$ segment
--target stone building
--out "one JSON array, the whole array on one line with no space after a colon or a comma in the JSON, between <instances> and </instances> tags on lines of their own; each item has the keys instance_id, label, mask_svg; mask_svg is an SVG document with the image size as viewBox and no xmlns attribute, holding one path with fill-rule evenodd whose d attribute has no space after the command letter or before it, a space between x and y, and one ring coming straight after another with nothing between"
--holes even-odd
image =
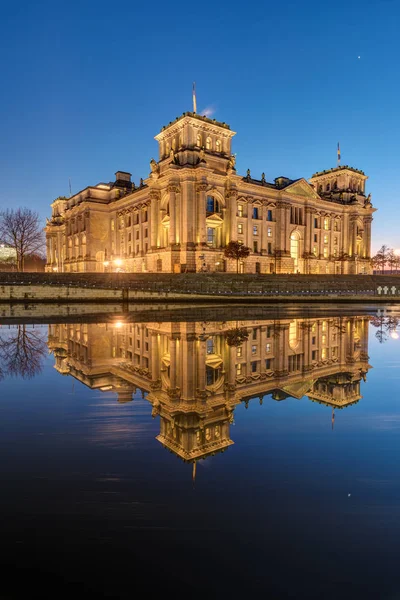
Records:
<instances>
[{"instance_id":1,"label":"stone building","mask_svg":"<svg viewBox=\"0 0 400 600\"><path fill-rule=\"evenodd\" d=\"M115 394L119 402L132 401L133 397L143 395L152 404L152 415L160 418L160 433L157 437L158 441L186 461L192 462L225 449L233 443L230 437L230 426L234 418L235 407L242 402L247 406L250 400L263 402L265 395L279 402L290 397L300 399L305 396L312 401L330 406L333 410L344 408L361 400L360 383L368 373L368 316L326 318L212 322L134 323L119 321L106 324L57 324L49 326L48 345L55 358L55 367L61 375L70 375L92 389Z\"/></svg>"},{"instance_id":2,"label":"stone building","mask_svg":"<svg viewBox=\"0 0 400 600\"><path fill-rule=\"evenodd\" d=\"M320 273L341 274L370 273L371 224L373 211L370 196L365 195L366 177L362 171L344 165L314 174L310 180L281 177L268 181L263 173L259 179L248 170L245 176L237 174L231 144L234 133L227 124L188 111L163 128L155 138L158 142L159 160L150 160L150 175L137 186L132 182L130 173L118 171L114 182L90 186L69 198L59 197L52 204L52 215L46 226L48 271L81 272L125 271L132 272L236 271L236 261L224 257L224 248L231 241L237 241L251 249L250 256L240 264L240 272L273 273Z\"/></svg>"}]
</instances>

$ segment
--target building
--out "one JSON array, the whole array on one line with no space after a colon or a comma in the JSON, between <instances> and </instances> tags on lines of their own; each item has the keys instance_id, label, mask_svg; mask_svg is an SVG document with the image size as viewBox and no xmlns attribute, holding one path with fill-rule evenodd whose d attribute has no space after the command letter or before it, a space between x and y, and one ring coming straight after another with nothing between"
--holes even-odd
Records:
<instances>
[{"instance_id":1,"label":"building","mask_svg":"<svg viewBox=\"0 0 400 600\"><path fill-rule=\"evenodd\" d=\"M316 273L345 274L370 273L371 223L374 210L370 196L365 195L366 175L361 171L344 165L314 174L310 180L278 177L271 183L263 174L258 179L248 170L245 176L237 174L231 144L234 133L227 124L191 112L187 112L163 128L154 138L158 141L159 161L150 160L151 173L137 186L132 182L130 173L118 171L114 182L90 186L69 198L59 197L52 204L52 215L46 226L47 248L47 271L80 272L99 272L121 270L128 272L236 271L236 260L224 258L224 248L231 240L238 241L252 249L249 258L240 264L240 272L265 273Z\"/></svg>"},{"instance_id":2,"label":"building","mask_svg":"<svg viewBox=\"0 0 400 600\"><path fill-rule=\"evenodd\" d=\"M250 401L263 402L265 395L276 401L307 397L312 401L329 406L333 410L345 408L361 400L360 385L370 368L368 361L368 316L212 322L138 322L88 323L49 324L48 346L54 357L56 370L62 375L69 375L92 389L115 394L117 402L125 403L143 395L152 404L152 416L160 419L160 431L157 440L185 461L192 462L224 450L231 445L230 430L236 406L242 402L247 406Z\"/></svg>"}]
</instances>

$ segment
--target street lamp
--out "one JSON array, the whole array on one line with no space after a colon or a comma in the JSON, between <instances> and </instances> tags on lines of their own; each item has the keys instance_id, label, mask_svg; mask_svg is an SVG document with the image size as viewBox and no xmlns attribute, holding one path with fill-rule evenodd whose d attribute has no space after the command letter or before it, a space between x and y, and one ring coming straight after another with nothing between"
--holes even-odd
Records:
<instances>
[{"instance_id":1,"label":"street lamp","mask_svg":"<svg viewBox=\"0 0 400 600\"><path fill-rule=\"evenodd\" d=\"M109 261L105 261L103 263L104 269L106 272L109 266Z\"/></svg>"}]
</instances>

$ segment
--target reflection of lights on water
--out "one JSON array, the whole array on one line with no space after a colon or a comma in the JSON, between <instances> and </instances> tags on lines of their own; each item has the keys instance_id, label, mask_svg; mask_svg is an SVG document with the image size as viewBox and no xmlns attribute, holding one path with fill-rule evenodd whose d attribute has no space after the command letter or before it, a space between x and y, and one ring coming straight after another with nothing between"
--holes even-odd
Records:
<instances>
[{"instance_id":1,"label":"reflection of lights on water","mask_svg":"<svg viewBox=\"0 0 400 600\"><path fill-rule=\"evenodd\" d=\"M390 335L392 339L399 339L399 335L396 331L392 331Z\"/></svg>"},{"instance_id":2,"label":"reflection of lights on water","mask_svg":"<svg viewBox=\"0 0 400 600\"><path fill-rule=\"evenodd\" d=\"M114 327L118 329L123 327L124 323L120 321L118 321L114 323Z\"/></svg>"}]
</instances>

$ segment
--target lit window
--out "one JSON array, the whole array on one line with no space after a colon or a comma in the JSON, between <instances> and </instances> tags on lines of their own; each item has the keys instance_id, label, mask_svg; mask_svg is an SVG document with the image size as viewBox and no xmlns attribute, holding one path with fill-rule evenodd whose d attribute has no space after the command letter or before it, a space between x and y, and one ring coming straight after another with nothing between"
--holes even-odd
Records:
<instances>
[{"instance_id":1,"label":"lit window","mask_svg":"<svg viewBox=\"0 0 400 600\"><path fill-rule=\"evenodd\" d=\"M113 219L111 221L111 230L114 231L115 227L115 223Z\"/></svg>"},{"instance_id":2,"label":"lit window","mask_svg":"<svg viewBox=\"0 0 400 600\"><path fill-rule=\"evenodd\" d=\"M257 219L259 218L259 214L258 207L253 207L253 219Z\"/></svg>"},{"instance_id":3,"label":"lit window","mask_svg":"<svg viewBox=\"0 0 400 600\"><path fill-rule=\"evenodd\" d=\"M214 340L211 338L207 340L207 348L206 350L207 354L213 354L214 352Z\"/></svg>"},{"instance_id":4,"label":"lit window","mask_svg":"<svg viewBox=\"0 0 400 600\"><path fill-rule=\"evenodd\" d=\"M337 220L335 220L334 223L334 231L339 231L339 224Z\"/></svg>"},{"instance_id":5,"label":"lit window","mask_svg":"<svg viewBox=\"0 0 400 600\"><path fill-rule=\"evenodd\" d=\"M202 146L202 139L200 134L197 134L197 146L200 147Z\"/></svg>"},{"instance_id":6,"label":"lit window","mask_svg":"<svg viewBox=\"0 0 400 600\"><path fill-rule=\"evenodd\" d=\"M256 345L252 345L252 355L256 354L257 352L257 347Z\"/></svg>"},{"instance_id":7,"label":"lit window","mask_svg":"<svg viewBox=\"0 0 400 600\"><path fill-rule=\"evenodd\" d=\"M206 213L209 214L218 213L220 212L219 203L213 196L207 196L206 203Z\"/></svg>"},{"instance_id":8,"label":"lit window","mask_svg":"<svg viewBox=\"0 0 400 600\"><path fill-rule=\"evenodd\" d=\"M242 371L242 364L238 363L240 364L236 364L236 375L241 375Z\"/></svg>"},{"instance_id":9,"label":"lit window","mask_svg":"<svg viewBox=\"0 0 400 600\"><path fill-rule=\"evenodd\" d=\"M317 255L317 248L315 245L313 248L313 253L316 257Z\"/></svg>"},{"instance_id":10,"label":"lit window","mask_svg":"<svg viewBox=\"0 0 400 600\"><path fill-rule=\"evenodd\" d=\"M324 258L328 258L328 253L329 251L327 247L324 247L323 254Z\"/></svg>"},{"instance_id":11,"label":"lit window","mask_svg":"<svg viewBox=\"0 0 400 600\"><path fill-rule=\"evenodd\" d=\"M324 220L324 228L325 230L329 230L329 218L325 217Z\"/></svg>"},{"instance_id":12,"label":"lit window","mask_svg":"<svg viewBox=\"0 0 400 600\"><path fill-rule=\"evenodd\" d=\"M258 235L258 226L253 226L253 235L256 236Z\"/></svg>"},{"instance_id":13,"label":"lit window","mask_svg":"<svg viewBox=\"0 0 400 600\"><path fill-rule=\"evenodd\" d=\"M272 344L268 343L266 345L266 353L270 353L271 351L271 345Z\"/></svg>"},{"instance_id":14,"label":"lit window","mask_svg":"<svg viewBox=\"0 0 400 600\"><path fill-rule=\"evenodd\" d=\"M267 230L267 235L268 237L272 237L272 227L268 227Z\"/></svg>"},{"instance_id":15,"label":"lit window","mask_svg":"<svg viewBox=\"0 0 400 600\"><path fill-rule=\"evenodd\" d=\"M243 225L244 224L240 223L238 225L238 234L243 234Z\"/></svg>"},{"instance_id":16,"label":"lit window","mask_svg":"<svg viewBox=\"0 0 400 600\"><path fill-rule=\"evenodd\" d=\"M323 334L322 337L322 344L325 345L326 343L326 334Z\"/></svg>"},{"instance_id":17,"label":"lit window","mask_svg":"<svg viewBox=\"0 0 400 600\"><path fill-rule=\"evenodd\" d=\"M210 137L207 137L206 142L206 149L211 150L212 142Z\"/></svg>"},{"instance_id":18,"label":"lit window","mask_svg":"<svg viewBox=\"0 0 400 600\"><path fill-rule=\"evenodd\" d=\"M321 352L321 357L323 360L327 358L327 349L325 348L323 348Z\"/></svg>"},{"instance_id":19,"label":"lit window","mask_svg":"<svg viewBox=\"0 0 400 600\"><path fill-rule=\"evenodd\" d=\"M221 142L222 141L218 140L216 142L216 150L217 152L221 152Z\"/></svg>"},{"instance_id":20,"label":"lit window","mask_svg":"<svg viewBox=\"0 0 400 600\"><path fill-rule=\"evenodd\" d=\"M324 244L328 244L328 236L326 233L324 236Z\"/></svg>"},{"instance_id":21,"label":"lit window","mask_svg":"<svg viewBox=\"0 0 400 600\"><path fill-rule=\"evenodd\" d=\"M334 258L335 257L337 257L338 253L336 246L333 251Z\"/></svg>"},{"instance_id":22,"label":"lit window","mask_svg":"<svg viewBox=\"0 0 400 600\"><path fill-rule=\"evenodd\" d=\"M243 217L243 205L239 204L238 207L238 215L239 217Z\"/></svg>"},{"instance_id":23,"label":"lit window","mask_svg":"<svg viewBox=\"0 0 400 600\"><path fill-rule=\"evenodd\" d=\"M207 229L207 244L214 247L216 242L215 228L209 227Z\"/></svg>"},{"instance_id":24,"label":"lit window","mask_svg":"<svg viewBox=\"0 0 400 600\"><path fill-rule=\"evenodd\" d=\"M324 333L327 329L327 323L326 321L322 321L322 331L324 331Z\"/></svg>"},{"instance_id":25,"label":"lit window","mask_svg":"<svg viewBox=\"0 0 400 600\"><path fill-rule=\"evenodd\" d=\"M238 347L236 353L237 357L241 357L242 355L242 347Z\"/></svg>"}]
</instances>

